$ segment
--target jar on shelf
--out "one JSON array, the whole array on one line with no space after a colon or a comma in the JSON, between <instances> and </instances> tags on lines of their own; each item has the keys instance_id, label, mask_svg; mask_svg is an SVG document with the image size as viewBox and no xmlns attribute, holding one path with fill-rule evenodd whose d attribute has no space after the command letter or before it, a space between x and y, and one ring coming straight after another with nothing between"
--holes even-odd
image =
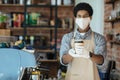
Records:
<instances>
[{"instance_id":1,"label":"jar on shelf","mask_svg":"<svg viewBox=\"0 0 120 80\"><path fill-rule=\"evenodd\" d=\"M107 41L112 41L114 37L113 31L109 30L111 31L108 31L107 35L106 33L106 37Z\"/></svg>"},{"instance_id":2,"label":"jar on shelf","mask_svg":"<svg viewBox=\"0 0 120 80\"><path fill-rule=\"evenodd\" d=\"M116 16L119 17L120 15L120 4L118 3L116 7L117 7L116 10Z\"/></svg>"},{"instance_id":3,"label":"jar on shelf","mask_svg":"<svg viewBox=\"0 0 120 80\"><path fill-rule=\"evenodd\" d=\"M9 4L9 0L2 0L2 3L5 4Z\"/></svg>"},{"instance_id":4,"label":"jar on shelf","mask_svg":"<svg viewBox=\"0 0 120 80\"><path fill-rule=\"evenodd\" d=\"M112 10L110 16L107 18L110 20L115 20L117 16L116 14L116 10Z\"/></svg>"},{"instance_id":5,"label":"jar on shelf","mask_svg":"<svg viewBox=\"0 0 120 80\"><path fill-rule=\"evenodd\" d=\"M51 5L56 5L56 1L57 1L57 5L61 5L62 4L62 0L51 0Z\"/></svg>"},{"instance_id":6,"label":"jar on shelf","mask_svg":"<svg viewBox=\"0 0 120 80\"><path fill-rule=\"evenodd\" d=\"M35 68L35 70L33 67L33 70L31 74L32 76L31 75L32 79L33 80L40 80L40 71Z\"/></svg>"},{"instance_id":7,"label":"jar on shelf","mask_svg":"<svg viewBox=\"0 0 120 80\"><path fill-rule=\"evenodd\" d=\"M2 0L0 0L0 4L2 4Z\"/></svg>"},{"instance_id":8,"label":"jar on shelf","mask_svg":"<svg viewBox=\"0 0 120 80\"><path fill-rule=\"evenodd\" d=\"M27 5L29 5L33 2L31 0L27 0Z\"/></svg>"},{"instance_id":9,"label":"jar on shelf","mask_svg":"<svg viewBox=\"0 0 120 80\"><path fill-rule=\"evenodd\" d=\"M71 5L72 3L72 1L70 0L63 0L63 5Z\"/></svg>"},{"instance_id":10,"label":"jar on shelf","mask_svg":"<svg viewBox=\"0 0 120 80\"><path fill-rule=\"evenodd\" d=\"M24 5L24 0L20 0L19 3L20 5Z\"/></svg>"}]
</instances>

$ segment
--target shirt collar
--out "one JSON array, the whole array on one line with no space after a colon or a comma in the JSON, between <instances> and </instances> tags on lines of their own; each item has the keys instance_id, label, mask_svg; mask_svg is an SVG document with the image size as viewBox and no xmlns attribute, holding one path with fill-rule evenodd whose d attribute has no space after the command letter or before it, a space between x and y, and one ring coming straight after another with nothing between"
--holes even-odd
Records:
<instances>
[{"instance_id":1,"label":"shirt collar","mask_svg":"<svg viewBox=\"0 0 120 80\"><path fill-rule=\"evenodd\" d=\"M84 34L86 35L81 35L79 31L77 29L76 36L78 36L80 38L84 39L89 36L91 35L92 30L90 29Z\"/></svg>"}]
</instances>

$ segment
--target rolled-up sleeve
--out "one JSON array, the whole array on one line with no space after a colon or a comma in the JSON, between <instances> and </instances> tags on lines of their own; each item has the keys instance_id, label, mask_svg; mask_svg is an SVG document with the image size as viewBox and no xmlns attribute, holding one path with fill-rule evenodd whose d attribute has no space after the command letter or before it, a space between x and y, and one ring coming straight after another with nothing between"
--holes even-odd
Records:
<instances>
[{"instance_id":1,"label":"rolled-up sleeve","mask_svg":"<svg viewBox=\"0 0 120 80\"><path fill-rule=\"evenodd\" d=\"M61 64L66 66L67 65L63 64L62 60L62 56L65 54L67 54L69 49L70 49L71 45L70 47L70 41L69 34L65 34L62 39L61 44L59 55L60 55L60 62Z\"/></svg>"},{"instance_id":2,"label":"rolled-up sleeve","mask_svg":"<svg viewBox=\"0 0 120 80\"><path fill-rule=\"evenodd\" d=\"M96 38L95 41L96 45L95 50L94 49L95 54L102 55L104 59L104 60L103 64L99 65L97 65L99 69L102 69L104 66L104 64L107 52L106 43L105 37L100 35L96 35L95 38Z\"/></svg>"}]
</instances>

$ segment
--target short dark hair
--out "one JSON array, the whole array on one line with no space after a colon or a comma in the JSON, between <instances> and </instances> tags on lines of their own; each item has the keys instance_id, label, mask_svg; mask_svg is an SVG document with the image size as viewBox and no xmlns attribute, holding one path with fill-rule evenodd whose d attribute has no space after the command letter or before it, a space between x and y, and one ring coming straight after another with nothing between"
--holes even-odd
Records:
<instances>
[{"instance_id":1,"label":"short dark hair","mask_svg":"<svg viewBox=\"0 0 120 80\"><path fill-rule=\"evenodd\" d=\"M78 4L74 7L74 16L76 17L78 11L80 10L84 10L88 11L90 17L91 16L93 15L93 11L92 7L87 3L83 2Z\"/></svg>"}]
</instances>

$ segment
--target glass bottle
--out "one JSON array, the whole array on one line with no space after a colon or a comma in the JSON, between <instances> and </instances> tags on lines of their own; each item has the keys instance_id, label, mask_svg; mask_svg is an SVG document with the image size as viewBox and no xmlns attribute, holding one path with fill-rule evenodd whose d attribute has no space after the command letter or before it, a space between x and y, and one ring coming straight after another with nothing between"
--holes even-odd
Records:
<instances>
[{"instance_id":1,"label":"glass bottle","mask_svg":"<svg viewBox=\"0 0 120 80\"><path fill-rule=\"evenodd\" d=\"M116 12L116 16L119 17L120 15L120 4L118 3L116 7L117 7Z\"/></svg>"},{"instance_id":2,"label":"glass bottle","mask_svg":"<svg viewBox=\"0 0 120 80\"><path fill-rule=\"evenodd\" d=\"M32 80L40 80L40 71L35 68L33 68L32 75Z\"/></svg>"},{"instance_id":3,"label":"glass bottle","mask_svg":"<svg viewBox=\"0 0 120 80\"><path fill-rule=\"evenodd\" d=\"M10 2L7 0L2 0L3 5L4 4L8 4Z\"/></svg>"}]
</instances>

